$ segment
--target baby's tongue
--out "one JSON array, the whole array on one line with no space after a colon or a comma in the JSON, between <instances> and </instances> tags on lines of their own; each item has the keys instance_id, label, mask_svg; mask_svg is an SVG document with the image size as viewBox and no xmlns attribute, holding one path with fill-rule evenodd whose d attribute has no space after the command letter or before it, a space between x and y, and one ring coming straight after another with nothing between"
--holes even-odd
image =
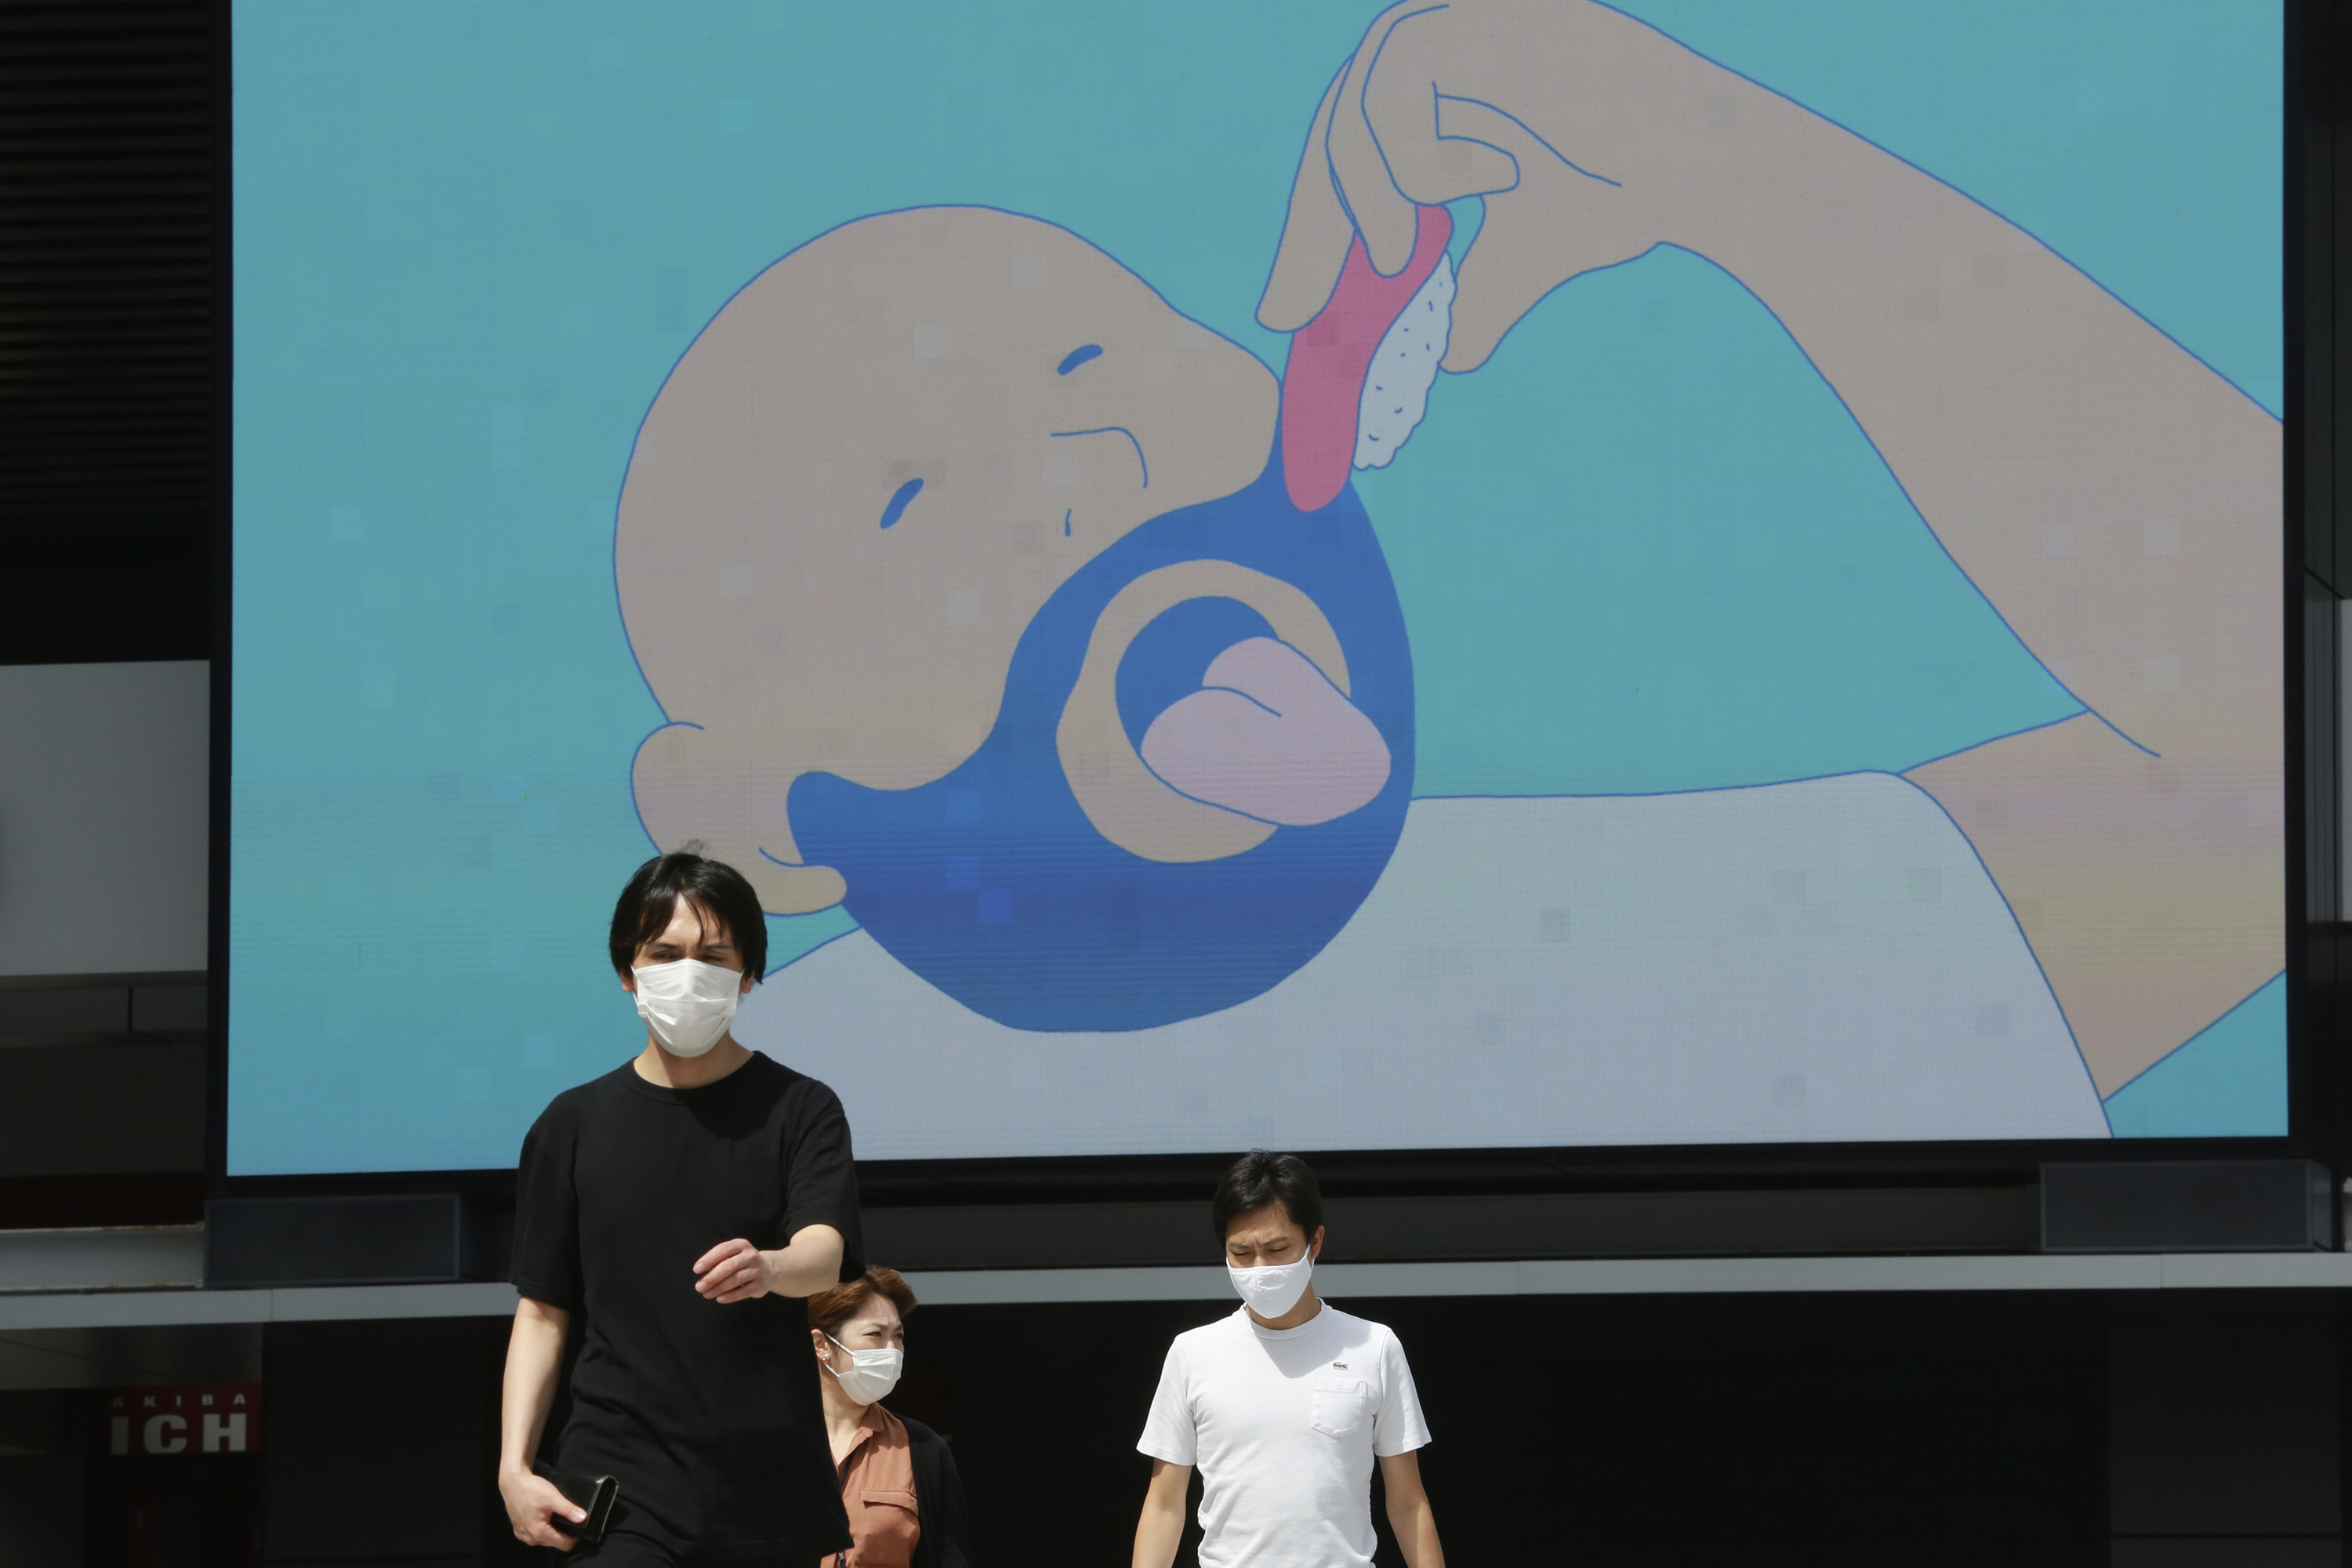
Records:
<instances>
[{"instance_id":1,"label":"baby's tongue","mask_svg":"<svg viewBox=\"0 0 2352 1568\"><path fill-rule=\"evenodd\" d=\"M1444 206L1419 207L1414 250L1405 269L1391 279L1375 272L1360 235L1352 243L1334 293L1319 312L1293 336L1282 391L1280 434L1286 484L1294 506L1311 512L1329 503L1346 485L1357 444L1360 406L1366 377L1381 340L1442 259L1451 237L1451 218Z\"/></svg>"}]
</instances>

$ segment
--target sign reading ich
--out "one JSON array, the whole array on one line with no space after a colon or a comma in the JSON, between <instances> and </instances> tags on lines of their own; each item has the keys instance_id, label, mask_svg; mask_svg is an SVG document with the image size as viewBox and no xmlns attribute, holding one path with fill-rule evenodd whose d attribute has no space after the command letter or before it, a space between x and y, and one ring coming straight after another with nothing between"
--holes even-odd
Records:
<instances>
[{"instance_id":1,"label":"sign reading ich","mask_svg":"<svg viewBox=\"0 0 2352 1568\"><path fill-rule=\"evenodd\" d=\"M120 1457L257 1452L261 1447L259 1384L226 1384L111 1388L103 1394L109 1455Z\"/></svg>"}]
</instances>

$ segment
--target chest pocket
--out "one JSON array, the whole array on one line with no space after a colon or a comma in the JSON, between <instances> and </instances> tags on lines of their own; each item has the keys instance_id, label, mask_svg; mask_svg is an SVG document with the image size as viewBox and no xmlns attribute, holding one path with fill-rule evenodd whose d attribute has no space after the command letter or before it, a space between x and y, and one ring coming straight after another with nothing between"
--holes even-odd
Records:
<instances>
[{"instance_id":1,"label":"chest pocket","mask_svg":"<svg viewBox=\"0 0 2352 1568\"><path fill-rule=\"evenodd\" d=\"M912 1490L870 1486L858 1494L863 1508L852 1511L854 1548L847 1557L847 1568L908 1568L919 1536L919 1515L917 1494Z\"/></svg>"},{"instance_id":2,"label":"chest pocket","mask_svg":"<svg viewBox=\"0 0 2352 1568\"><path fill-rule=\"evenodd\" d=\"M1315 1429L1335 1437L1350 1437L1369 1426L1372 1413L1371 1393L1367 1384L1357 1379L1327 1375L1315 1378L1310 1385L1310 1423Z\"/></svg>"}]
</instances>

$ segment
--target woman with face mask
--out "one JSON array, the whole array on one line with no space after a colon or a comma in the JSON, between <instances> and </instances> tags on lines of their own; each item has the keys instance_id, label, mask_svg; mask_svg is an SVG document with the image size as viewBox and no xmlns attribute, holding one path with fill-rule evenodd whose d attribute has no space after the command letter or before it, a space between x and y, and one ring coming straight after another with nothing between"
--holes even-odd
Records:
<instances>
[{"instance_id":1,"label":"woman with face mask","mask_svg":"<svg viewBox=\"0 0 2352 1568\"><path fill-rule=\"evenodd\" d=\"M905 1356L905 1320L918 1305L913 1292L897 1270L877 1267L806 1301L811 1342L818 1360L824 1422L853 1540L851 1550L827 1560L827 1568L971 1568L964 1506L958 1470L945 1442L921 1423L902 1419L880 1405L898 1381Z\"/></svg>"}]
</instances>

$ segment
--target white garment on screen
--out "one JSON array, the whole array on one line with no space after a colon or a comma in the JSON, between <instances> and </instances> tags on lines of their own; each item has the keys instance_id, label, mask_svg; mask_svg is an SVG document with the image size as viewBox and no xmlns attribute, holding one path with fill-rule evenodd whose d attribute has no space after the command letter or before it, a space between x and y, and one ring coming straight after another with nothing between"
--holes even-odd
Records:
<instances>
[{"instance_id":1,"label":"white garment on screen","mask_svg":"<svg viewBox=\"0 0 2352 1568\"><path fill-rule=\"evenodd\" d=\"M1404 1352L1390 1329L1324 1305L1313 1319L1294 1329L1272 1331L1252 1322L1244 1310L1179 1335L1171 1345L1138 1450L1152 1458L1199 1468L1202 1478L1201 1568L1369 1568L1376 1541L1369 1507L1373 1458L1417 1450L1430 1440Z\"/></svg>"},{"instance_id":2,"label":"white garment on screen","mask_svg":"<svg viewBox=\"0 0 2352 1568\"><path fill-rule=\"evenodd\" d=\"M862 1159L915 1159L1222 1151L1264 1146L1307 1153L1335 1150L2108 1137L2100 1100L2032 951L1972 847L1936 801L1900 777L1861 774L1754 788L1655 796L1414 800L1396 854L1370 897L1323 952L1263 996L1183 1022L1133 1033L1022 1032L978 1016L905 968L865 931L853 931L774 973L744 1002L734 1037L829 1084L845 1103ZM1246 1059L1254 1092L1233 1093L1234 1062Z\"/></svg>"}]
</instances>

